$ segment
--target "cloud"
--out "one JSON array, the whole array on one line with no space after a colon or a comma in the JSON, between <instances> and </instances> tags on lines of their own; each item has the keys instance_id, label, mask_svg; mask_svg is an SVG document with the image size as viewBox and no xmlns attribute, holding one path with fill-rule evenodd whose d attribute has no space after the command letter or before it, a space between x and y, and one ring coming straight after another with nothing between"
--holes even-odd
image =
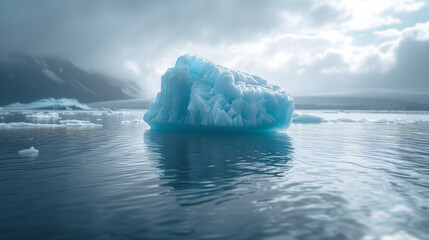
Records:
<instances>
[{"instance_id":1,"label":"cloud","mask_svg":"<svg viewBox=\"0 0 429 240\"><path fill-rule=\"evenodd\" d=\"M395 7L395 11L400 12L411 12L420 10L420 9L426 5L427 4L423 1L404 0L398 2Z\"/></svg>"},{"instance_id":2,"label":"cloud","mask_svg":"<svg viewBox=\"0 0 429 240\"><path fill-rule=\"evenodd\" d=\"M309 17L309 22L313 25L318 27L345 21L348 18L345 13L342 9L336 7L332 4L328 2L329 3L324 3L320 5L316 5L310 12L308 15Z\"/></svg>"},{"instance_id":3,"label":"cloud","mask_svg":"<svg viewBox=\"0 0 429 240\"><path fill-rule=\"evenodd\" d=\"M306 11L312 5L312 1L304 0L280 1L185 1L74 1L62 2L46 0L35 1L0 1L0 52L22 52L39 55L53 55L66 57L83 66L102 70L106 69L123 73L123 62L130 58L143 62L154 60L162 61L163 56L171 57L171 53L184 48L191 49L193 45L203 45L212 48L224 45L247 41L269 34L281 26L285 27L292 26L284 22L287 13L299 14Z\"/></svg>"},{"instance_id":4,"label":"cloud","mask_svg":"<svg viewBox=\"0 0 429 240\"><path fill-rule=\"evenodd\" d=\"M126 60L124 64L125 68L129 70L135 74L140 76L141 72L140 68L136 62L130 60Z\"/></svg>"},{"instance_id":5,"label":"cloud","mask_svg":"<svg viewBox=\"0 0 429 240\"><path fill-rule=\"evenodd\" d=\"M348 0L344 0L339 3L339 8L343 9L350 16L350 20L343 23L343 27L353 30L358 30L373 29L381 26L397 24L401 22L400 18L393 17L389 11L393 10L397 12L407 12L416 11L420 9L425 5L423 1L405 0L366 0L358 1Z\"/></svg>"},{"instance_id":6,"label":"cloud","mask_svg":"<svg viewBox=\"0 0 429 240\"><path fill-rule=\"evenodd\" d=\"M350 88L380 88L413 91L429 91L429 72L426 66L429 61L429 21L401 30L395 29L376 34L390 36L388 40L377 45L356 45L351 37L334 31L311 36L307 35L284 35L273 38L268 38L250 45L244 45L242 49L237 47L235 54L242 57L236 58L229 65L242 69L253 71L269 79L275 79L277 84L290 87L298 92L313 91L321 90L326 91ZM247 49L254 49L248 52Z\"/></svg>"},{"instance_id":7,"label":"cloud","mask_svg":"<svg viewBox=\"0 0 429 240\"><path fill-rule=\"evenodd\" d=\"M0 55L17 52L39 55L51 55L66 58L84 68L98 70L123 78L136 79L147 91L158 92L161 74L174 64L178 56L187 53L199 54L221 64L257 74L294 91L315 91L344 88L382 87L387 88L404 88L401 79L406 79L407 73L413 77L411 86L419 90L426 87L423 75L426 71L420 63L425 60L429 36L428 23L417 23L412 27L400 29L399 25L408 14L425 10L425 2L416 0L337 0L244 1L210 0L192 1L119 1L107 0L58 2L53 0L29 1L0 1Z\"/></svg>"},{"instance_id":8,"label":"cloud","mask_svg":"<svg viewBox=\"0 0 429 240\"><path fill-rule=\"evenodd\" d=\"M380 37L388 38L389 37L397 37L401 35L401 31L397 29L386 29L388 30L378 31L374 31L374 34Z\"/></svg>"},{"instance_id":9,"label":"cloud","mask_svg":"<svg viewBox=\"0 0 429 240\"><path fill-rule=\"evenodd\" d=\"M387 79L391 85L399 88L414 89L422 91L429 91L429 68L426 66L429 61L429 22L418 24L413 27L402 30L400 38L395 43L395 48L392 50L395 51L395 65L387 75Z\"/></svg>"}]
</instances>

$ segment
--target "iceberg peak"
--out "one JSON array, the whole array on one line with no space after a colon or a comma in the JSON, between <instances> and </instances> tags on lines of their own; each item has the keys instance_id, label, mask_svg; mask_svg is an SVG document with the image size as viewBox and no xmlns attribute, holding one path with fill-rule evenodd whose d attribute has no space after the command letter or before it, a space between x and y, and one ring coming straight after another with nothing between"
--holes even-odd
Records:
<instances>
[{"instance_id":1,"label":"iceberg peak","mask_svg":"<svg viewBox=\"0 0 429 240\"><path fill-rule=\"evenodd\" d=\"M265 131L275 129L286 128L290 125L294 109L294 102L284 89L278 86L269 84L266 80L254 75L220 66L204 58L188 54L178 58L174 67L168 69L161 79L161 90L154 101L150 103L149 109L144 116L144 120L154 129L170 129L228 131Z\"/></svg>"}]
</instances>

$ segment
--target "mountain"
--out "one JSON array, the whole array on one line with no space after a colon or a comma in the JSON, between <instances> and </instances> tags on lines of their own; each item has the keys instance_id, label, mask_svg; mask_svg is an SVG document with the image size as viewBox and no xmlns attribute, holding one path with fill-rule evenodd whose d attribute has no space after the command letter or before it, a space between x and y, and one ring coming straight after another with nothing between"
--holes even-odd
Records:
<instances>
[{"instance_id":1,"label":"mountain","mask_svg":"<svg viewBox=\"0 0 429 240\"><path fill-rule=\"evenodd\" d=\"M92 102L116 100L128 99L136 97L140 95L142 91L140 87L133 81L119 80L103 74L87 71L76 66L68 61L51 57L34 57L23 55L15 55L6 58L0 61L0 106L16 102L31 102L39 99L50 98L73 98L83 102Z\"/></svg>"}]
</instances>

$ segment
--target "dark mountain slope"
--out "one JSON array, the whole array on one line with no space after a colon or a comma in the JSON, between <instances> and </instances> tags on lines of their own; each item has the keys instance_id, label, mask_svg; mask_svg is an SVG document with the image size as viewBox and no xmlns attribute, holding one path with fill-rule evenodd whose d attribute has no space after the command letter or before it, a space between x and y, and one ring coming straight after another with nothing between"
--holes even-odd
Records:
<instances>
[{"instance_id":1,"label":"dark mountain slope","mask_svg":"<svg viewBox=\"0 0 429 240\"><path fill-rule=\"evenodd\" d=\"M98 73L89 72L78 67L67 61L55 58L49 58L47 57L39 58L20 55L16 55L4 60L0 61L0 105L3 105L15 102L31 102L40 99L53 97L54 98L73 98L77 99L81 102L89 102L128 99L138 96L141 92L141 88L135 83L131 81L121 81L105 75Z\"/></svg>"}]
</instances>

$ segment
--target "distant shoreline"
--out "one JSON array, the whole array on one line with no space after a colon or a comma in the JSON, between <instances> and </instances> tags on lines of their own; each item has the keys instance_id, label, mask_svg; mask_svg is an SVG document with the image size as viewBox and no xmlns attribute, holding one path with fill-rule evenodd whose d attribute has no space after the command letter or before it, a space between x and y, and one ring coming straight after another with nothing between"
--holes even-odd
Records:
<instances>
[{"instance_id":1,"label":"distant shoreline","mask_svg":"<svg viewBox=\"0 0 429 240\"><path fill-rule=\"evenodd\" d=\"M295 101L295 109L300 110L368 110L391 111L429 111L429 95L402 95L400 96L382 96L378 97L374 96L367 97L353 96L298 96L294 97ZM138 98L135 99L89 103L87 105L93 108L127 109L147 109L152 98Z\"/></svg>"}]
</instances>

